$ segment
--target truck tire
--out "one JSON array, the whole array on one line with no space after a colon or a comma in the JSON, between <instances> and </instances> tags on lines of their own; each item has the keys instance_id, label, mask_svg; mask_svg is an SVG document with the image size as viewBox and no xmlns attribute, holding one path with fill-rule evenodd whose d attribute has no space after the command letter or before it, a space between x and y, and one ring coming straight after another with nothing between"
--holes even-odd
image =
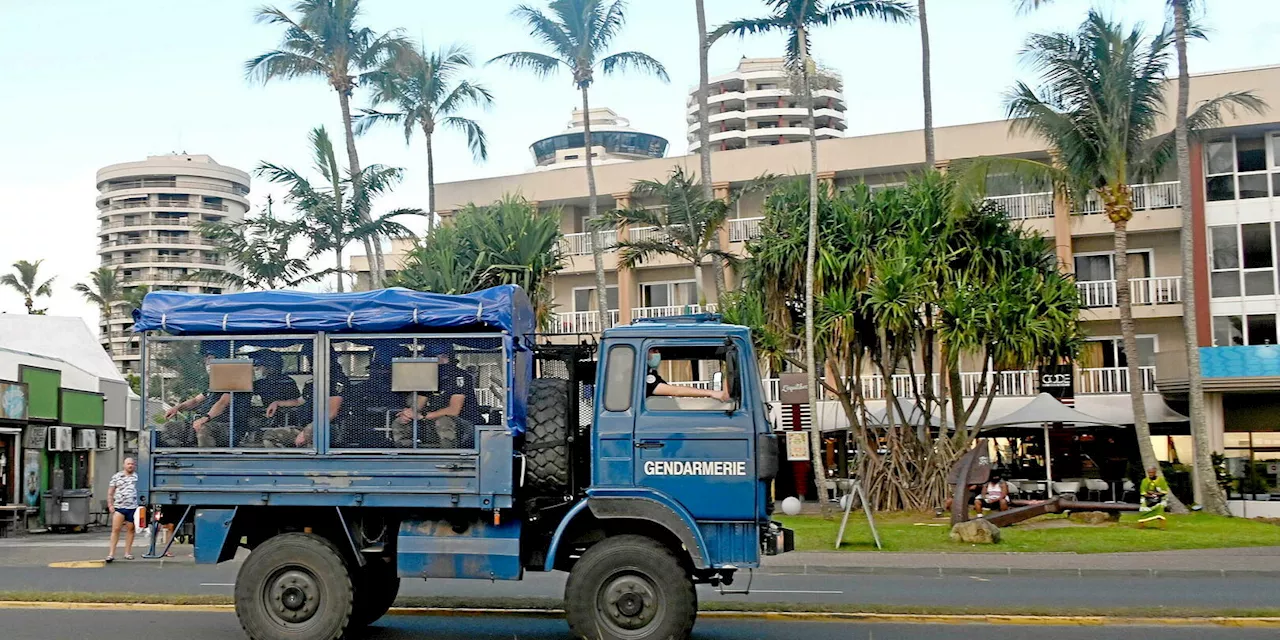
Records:
<instances>
[{"instance_id":1,"label":"truck tire","mask_svg":"<svg viewBox=\"0 0 1280 640\"><path fill-rule=\"evenodd\" d=\"M568 412L569 393L567 381L554 379L536 379L531 382L529 394L528 425L523 449L527 462L528 484L535 489L550 492L560 492L568 487L570 464L567 439L569 435Z\"/></svg>"},{"instance_id":2,"label":"truck tire","mask_svg":"<svg viewBox=\"0 0 1280 640\"><path fill-rule=\"evenodd\" d=\"M338 640L346 632L353 608L353 587L346 563L337 547L327 539L314 534L290 532L272 537L253 550L240 568L235 585L235 609L245 633L254 640Z\"/></svg>"},{"instance_id":3,"label":"truck tire","mask_svg":"<svg viewBox=\"0 0 1280 640\"><path fill-rule=\"evenodd\" d=\"M573 637L588 640L686 640L694 624L697 608L697 598L692 579L670 549L644 536L624 535L608 538L589 548L573 567L568 578L565 598L566 616Z\"/></svg>"},{"instance_id":4,"label":"truck tire","mask_svg":"<svg viewBox=\"0 0 1280 640\"><path fill-rule=\"evenodd\" d=\"M354 629L365 627L383 617L396 600L400 583L395 564L382 558L371 558L365 566L353 571L354 595L353 610L349 628Z\"/></svg>"}]
</instances>

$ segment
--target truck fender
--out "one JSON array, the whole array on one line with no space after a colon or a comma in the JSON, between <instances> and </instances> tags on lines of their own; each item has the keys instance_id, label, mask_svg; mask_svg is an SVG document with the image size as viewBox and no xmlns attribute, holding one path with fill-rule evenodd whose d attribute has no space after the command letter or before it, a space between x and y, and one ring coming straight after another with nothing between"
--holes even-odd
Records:
<instances>
[{"instance_id":1,"label":"truck fender","mask_svg":"<svg viewBox=\"0 0 1280 640\"><path fill-rule=\"evenodd\" d=\"M195 531L195 541L194 556L196 564L214 564L233 559L238 545L238 540L229 537L238 507L220 509L212 508L197 508L194 515Z\"/></svg>"},{"instance_id":2,"label":"truck fender","mask_svg":"<svg viewBox=\"0 0 1280 640\"><path fill-rule=\"evenodd\" d=\"M592 515L600 520L617 519L630 519L648 521L663 527L679 540L689 555L693 567L697 569L711 569L705 552L706 546L701 532L691 516L680 506L664 495L650 491L595 491L585 500L574 506L560 523L552 539L544 569L551 572L554 568L562 536L572 522L583 510L590 509Z\"/></svg>"}]
</instances>

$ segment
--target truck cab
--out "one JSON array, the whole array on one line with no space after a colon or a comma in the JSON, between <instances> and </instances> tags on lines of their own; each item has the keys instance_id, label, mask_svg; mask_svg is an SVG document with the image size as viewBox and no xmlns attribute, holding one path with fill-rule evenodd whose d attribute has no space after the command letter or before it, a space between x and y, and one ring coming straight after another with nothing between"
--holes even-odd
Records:
<instances>
[{"instance_id":1,"label":"truck cab","mask_svg":"<svg viewBox=\"0 0 1280 640\"><path fill-rule=\"evenodd\" d=\"M605 331L599 344L559 347L539 343L527 297L514 286L458 296L391 290L354 294L262 292L209 296L165 292L148 296L136 324L144 333L143 380L166 386L144 388L147 433L140 468L148 502L173 520L194 522L197 563L231 560L239 546L251 549L236 579L236 611L252 638L336 638L385 614L403 579L467 578L516 580L527 571L567 571L566 617L578 638L687 638L696 614L695 584L730 584L740 570L759 566L762 555L791 549L791 533L771 521L770 483L778 468L778 444L770 424L749 330L706 315L639 322Z\"/></svg>"}]
</instances>

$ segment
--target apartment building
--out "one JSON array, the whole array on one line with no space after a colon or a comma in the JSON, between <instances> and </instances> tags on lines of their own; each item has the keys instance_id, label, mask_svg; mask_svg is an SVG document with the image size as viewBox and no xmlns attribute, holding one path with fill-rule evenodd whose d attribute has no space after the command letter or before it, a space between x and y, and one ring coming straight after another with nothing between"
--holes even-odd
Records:
<instances>
[{"instance_id":1,"label":"apartment building","mask_svg":"<svg viewBox=\"0 0 1280 640\"><path fill-rule=\"evenodd\" d=\"M1267 417L1280 410L1280 345L1277 341L1280 289L1275 279L1280 252L1280 114L1229 114L1223 127L1204 136L1192 149L1193 203L1180 203L1176 171L1133 187L1137 210L1129 226L1130 273L1147 414L1158 430L1158 453L1187 460L1191 454L1185 414L1186 372L1184 347L1180 231L1184 205L1194 216L1200 336L1216 449L1238 457L1280 457L1280 437ZM1019 223L1054 240L1061 266L1075 275L1084 307L1081 318L1090 340L1075 364L1076 405L1085 412L1123 424L1133 422L1115 292L1112 227L1093 198L1074 204L1052 194L1011 184L992 191L988 197ZM442 217L470 202L487 203L513 192L561 212L567 267L553 281L556 333L598 332L592 260L586 226L586 180L582 168L567 168L437 185ZM705 305L696 297L692 265L669 257L654 257L635 269L618 269L616 251L604 253L613 322L716 309L711 269L703 269ZM910 172L923 170L923 133L917 130L819 141L819 178L837 189L860 182L883 186L901 183ZM1048 149L1036 138L1011 134L1005 120L939 128L935 134L940 168L953 161L980 156L1013 156L1048 160ZM715 192L724 197L765 173L796 174L808 172L809 156L806 144L719 150L712 157ZM691 155L604 165L596 169L600 208L632 205L630 187L638 179L663 179L674 166L696 174L700 158ZM1193 76L1191 104L1229 91L1252 90L1270 104L1280 106L1280 66ZM760 232L762 196L741 198L720 236L722 245L745 255L745 242ZM1039 391L1037 371L1007 371L991 374L999 380L1000 396L1021 402ZM891 383L901 396L909 393L911 381L905 372L888 381L871 379L863 391L875 398ZM840 411L835 406L820 410L819 420L839 427ZM963 375L966 391L976 387L980 372ZM624 231L634 238L656 230L634 228ZM769 380L769 392L776 400L777 380ZM616 242L617 232L608 232L604 241Z\"/></svg>"},{"instance_id":2,"label":"apartment building","mask_svg":"<svg viewBox=\"0 0 1280 640\"><path fill-rule=\"evenodd\" d=\"M199 222L230 222L242 220L248 210L250 176L243 171L219 164L207 155L174 154L148 157L145 161L114 164L98 170L96 180L98 193L95 199L98 212L101 266L117 268L117 277L126 291L143 285L153 290L178 290L219 294L227 289L223 284L191 280L196 272L234 269L196 227ZM132 320L122 305L101 325L101 339L119 368L127 374L138 371L140 349L130 330Z\"/></svg>"},{"instance_id":3,"label":"apartment building","mask_svg":"<svg viewBox=\"0 0 1280 640\"><path fill-rule=\"evenodd\" d=\"M797 142L807 142L810 130L806 124L807 110L802 97L793 93L793 83L782 58L742 58L735 71L709 79L708 119L711 132L709 140L714 150L722 151L760 146L772 146ZM842 81L835 73L823 70L816 77L812 91L816 133L819 141L843 137L846 129L846 106L842 92ZM688 128L689 153L696 153L700 145L699 134L700 126L695 86L690 92L686 107Z\"/></svg>"}]
</instances>

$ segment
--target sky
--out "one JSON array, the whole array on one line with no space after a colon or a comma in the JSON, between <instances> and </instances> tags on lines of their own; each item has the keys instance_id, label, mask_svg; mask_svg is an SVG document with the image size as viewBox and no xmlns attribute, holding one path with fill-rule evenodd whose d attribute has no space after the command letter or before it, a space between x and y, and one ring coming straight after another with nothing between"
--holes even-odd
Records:
<instances>
[{"instance_id":1,"label":"sky","mask_svg":"<svg viewBox=\"0 0 1280 640\"><path fill-rule=\"evenodd\" d=\"M55 277L53 298L38 303L52 314L82 316L95 327L97 312L71 288L98 265L95 172L105 165L176 152L210 155L219 163L250 171L263 161L309 169L307 132L323 124L336 136L342 127L337 98L322 81L309 79L257 84L245 80L243 61L278 44L280 30L253 20L259 0L0 0L0 52L5 80L0 93L0 274L18 259L43 260L42 275ZM1029 33L1074 30L1092 5L1126 24L1141 22L1154 32L1164 21L1164 0L1061 0L1030 15L1016 15L1013 0L929 0L935 126L1001 119L1001 96L1016 79L1032 79L1017 56ZM665 65L671 83L644 76L601 77L592 88L592 105L613 108L637 129L669 139L669 156L687 153L685 100L698 79L694 0L630 0L627 23L613 49L645 51ZM855 21L822 30L813 37L816 59L843 74L850 136L921 128L923 116L918 26ZM564 129L580 97L566 74L542 80L495 65L478 67L470 77L491 89L497 103L491 110L466 113L481 123L489 138L489 161L474 163L460 133L436 134L436 182L516 174L534 167L529 144ZM378 31L396 29L433 49L456 43L469 47L478 63L513 50L540 50L525 26L509 15L518 0L364 0L364 23ZM1193 42L1188 53L1192 73L1280 64L1278 0L1207 0L1201 20L1210 40ZM377 208L426 207L425 147L418 137L407 146L400 130L388 126L358 139L361 161L405 168L405 182ZM732 71L739 58L777 56L784 46L780 35L721 40L711 51L711 75ZM709 25L765 14L761 0L706 0ZM256 209L280 190L255 178L250 198ZM23 313L22 300L10 290L0 290L0 312ZM367 106L367 95L358 93L354 106Z\"/></svg>"}]
</instances>

